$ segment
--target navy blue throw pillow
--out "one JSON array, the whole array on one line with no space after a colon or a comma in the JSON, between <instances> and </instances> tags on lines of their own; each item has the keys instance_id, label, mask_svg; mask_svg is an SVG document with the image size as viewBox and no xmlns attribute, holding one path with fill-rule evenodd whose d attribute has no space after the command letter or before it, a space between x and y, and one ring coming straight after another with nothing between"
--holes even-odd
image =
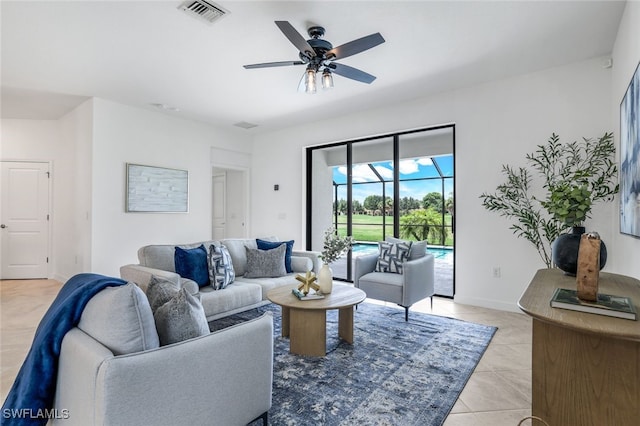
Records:
<instances>
[{"instance_id":1,"label":"navy blue throw pillow","mask_svg":"<svg viewBox=\"0 0 640 426\"><path fill-rule=\"evenodd\" d=\"M202 246L192 249L183 249L179 247L175 247L174 259L176 272L182 277L190 279L196 282L200 287L208 285L210 283L207 259L207 251L203 244Z\"/></svg>"},{"instance_id":2,"label":"navy blue throw pillow","mask_svg":"<svg viewBox=\"0 0 640 426\"><path fill-rule=\"evenodd\" d=\"M256 238L257 248L261 250L269 250L274 249L278 247L283 244L286 244L285 259L285 268L287 273L292 273L293 271L291 264L291 259L294 242L294 240L287 241L281 242L275 242L258 239Z\"/></svg>"}]
</instances>

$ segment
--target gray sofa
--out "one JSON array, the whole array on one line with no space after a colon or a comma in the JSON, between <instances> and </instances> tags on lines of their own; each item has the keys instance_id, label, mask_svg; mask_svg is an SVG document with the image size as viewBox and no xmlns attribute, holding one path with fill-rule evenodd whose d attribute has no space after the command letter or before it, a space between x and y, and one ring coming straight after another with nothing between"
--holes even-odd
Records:
<instances>
[{"instance_id":1,"label":"gray sofa","mask_svg":"<svg viewBox=\"0 0 640 426\"><path fill-rule=\"evenodd\" d=\"M120 425L244 425L261 416L265 425L272 398L273 346L273 320L270 314L216 332L165 346L160 346L150 305L140 288L132 283L123 286L106 288L94 296L86 306L78 326L68 331L62 342L59 360L54 408L58 414L50 423L59 426Z\"/></svg>"},{"instance_id":2,"label":"gray sofa","mask_svg":"<svg viewBox=\"0 0 640 426\"><path fill-rule=\"evenodd\" d=\"M256 239L246 239L226 239L219 241L205 241L187 244L167 245L150 245L142 247L138 251L139 264L124 265L120 269L120 274L123 279L136 283L146 292L147 285L153 275L167 279L175 283L176 287L185 287L193 294L199 293L208 321L257 307L269 303L266 295L269 290L278 286L295 284L295 274L312 271L317 273L321 264L317 252L293 250L291 260L293 272L283 276L274 278L244 278L247 263L245 247L257 249ZM212 244L220 244L226 246L232 259L235 276L234 282L221 290L215 290L209 286L200 287L194 282L179 275L175 272L174 254L176 246L187 249L198 247L202 244L207 248ZM269 241L279 241L273 237L260 238Z\"/></svg>"}]
</instances>

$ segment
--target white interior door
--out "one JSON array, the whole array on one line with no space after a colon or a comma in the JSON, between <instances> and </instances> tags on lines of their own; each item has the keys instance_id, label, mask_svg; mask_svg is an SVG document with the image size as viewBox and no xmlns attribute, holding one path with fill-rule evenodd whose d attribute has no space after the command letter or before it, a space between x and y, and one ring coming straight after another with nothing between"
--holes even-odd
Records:
<instances>
[{"instance_id":1,"label":"white interior door","mask_svg":"<svg viewBox=\"0 0 640 426\"><path fill-rule=\"evenodd\" d=\"M226 215L227 208L226 207L226 174L222 173L223 174L217 174L213 176L213 192L212 196L213 202L213 240L219 240L226 238L226 224L227 220Z\"/></svg>"},{"instance_id":2,"label":"white interior door","mask_svg":"<svg viewBox=\"0 0 640 426\"><path fill-rule=\"evenodd\" d=\"M48 272L49 222L49 164L38 162L1 162L1 197L0 220L1 274L0 279L24 279L47 278Z\"/></svg>"}]
</instances>

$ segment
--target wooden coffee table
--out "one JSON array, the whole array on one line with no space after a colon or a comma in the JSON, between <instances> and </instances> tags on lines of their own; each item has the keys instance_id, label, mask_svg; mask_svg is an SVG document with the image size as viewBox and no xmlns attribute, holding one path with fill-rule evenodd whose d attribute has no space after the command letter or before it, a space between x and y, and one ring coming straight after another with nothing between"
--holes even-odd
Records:
<instances>
[{"instance_id":1,"label":"wooden coffee table","mask_svg":"<svg viewBox=\"0 0 640 426\"><path fill-rule=\"evenodd\" d=\"M272 290L267 293L268 300L282 307L282 336L290 338L290 352L299 355L326 356L326 311L332 309L339 309L338 336L348 343L353 345L353 307L366 299L366 294L361 290L348 285L334 283L332 292L323 299L301 301L290 291L298 285L284 286Z\"/></svg>"}]
</instances>

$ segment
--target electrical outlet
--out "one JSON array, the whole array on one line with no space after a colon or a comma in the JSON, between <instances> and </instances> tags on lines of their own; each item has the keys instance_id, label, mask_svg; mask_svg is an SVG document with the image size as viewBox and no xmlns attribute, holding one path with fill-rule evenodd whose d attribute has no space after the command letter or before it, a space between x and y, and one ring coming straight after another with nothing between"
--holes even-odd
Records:
<instances>
[{"instance_id":1,"label":"electrical outlet","mask_svg":"<svg viewBox=\"0 0 640 426\"><path fill-rule=\"evenodd\" d=\"M498 266L494 266L492 269L492 276L495 278L500 278L501 276L501 268Z\"/></svg>"}]
</instances>

